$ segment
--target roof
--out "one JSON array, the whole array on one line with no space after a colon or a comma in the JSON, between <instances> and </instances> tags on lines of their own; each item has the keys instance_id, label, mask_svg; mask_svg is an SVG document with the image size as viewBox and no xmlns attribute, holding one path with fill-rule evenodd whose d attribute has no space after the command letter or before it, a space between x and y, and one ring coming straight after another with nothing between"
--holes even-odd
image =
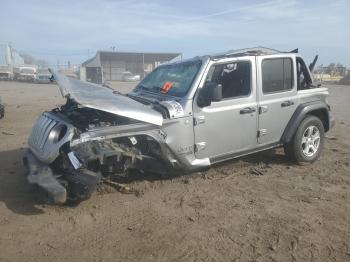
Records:
<instances>
[{"instance_id":1,"label":"roof","mask_svg":"<svg viewBox=\"0 0 350 262\"><path fill-rule=\"evenodd\" d=\"M143 62L147 63L156 62L164 62L169 61L181 55L181 53L162 53L140 52L120 52L102 51L98 51L95 56L82 63L82 66L93 67L101 67L101 60L109 60L109 59L126 61L129 62Z\"/></svg>"},{"instance_id":2,"label":"roof","mask_svg":"<svg viewBox=\"0 0 350 262\"><path fill-rule=\"evenodd\" d=\"M248 55L253 56L266 55L270 55L282 53L286 53L274 49L263 47L251 47L253 48L249 48L234 50L230 50L226 52L218 54L211 56L213 58L219 58L226 57L239 56Z\"/></svg>"}]
</instances>

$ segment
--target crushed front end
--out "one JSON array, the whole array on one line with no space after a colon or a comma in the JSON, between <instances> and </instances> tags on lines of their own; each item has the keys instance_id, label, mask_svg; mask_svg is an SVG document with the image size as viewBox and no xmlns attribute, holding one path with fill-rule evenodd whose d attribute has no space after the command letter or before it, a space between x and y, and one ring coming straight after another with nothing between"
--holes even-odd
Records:
<instances>
[{"instance_id":1,"label":"crushed front end","mask_svg":"<svg viewBox=\"0 0 350 262\"><path fill-rule=\"evenodd\" d=\"M42 114L35 124L28 141L29 148L24 155L24 163L28 170L27 179L29 183L37 185L46 191L52 203L64 203L68 200L79 202L89 198L99 182L105 177L118 176L124 176L131 170L138 170L157 173L164 173L167 169L172 168L169 158L171 154L165 146L165 134L156 126L106 112L81 106L69 98L64 106Z\"/></svg>"},{"instance_id":2,"label":"crushed front end","mask_svg":"<svg viewBox=\"0 0 350 262\"><path fill-rule=\"evenodd\" d=\"M194 124L191 100L164 94L158 88L156 92L149 92L141 85L127 95L123 95L108 87L80 81L76 79L66 77L50 70L62 94L67 100L63 106L42 114L37 121L28 140L29 148L24 157L24 162L28 169L28 182L38 185L46 191L54 203L64 203L68 200L79 201L89 198L99 182L105 178L128 178L129 171L136 170L140 173L156 173L160 174L186 172L202 169L210 166L210 158L196 159L195 153L193 128ZM190 70L194 66L198 69L200 64L196 61L173 66ZM179 78L171 74L175 82ZM163 70L173 70L167 67ZM183 69L175 72L183 72ZM177 88L179 92L184 90ZM187 83L188 89L191 84Z\"/></svg>"}]
</instances>

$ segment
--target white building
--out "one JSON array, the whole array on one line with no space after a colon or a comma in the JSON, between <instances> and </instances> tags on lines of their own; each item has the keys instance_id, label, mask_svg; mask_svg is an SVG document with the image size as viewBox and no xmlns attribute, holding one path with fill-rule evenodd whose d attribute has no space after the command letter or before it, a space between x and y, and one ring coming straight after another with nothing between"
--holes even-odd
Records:
<instances>
[{"instance_id":1,"label":"white building","mask_svg":"<svg viewBox=\"0 0 350 262\"><path fill-rule=\"evenodd\" d=\"M84 62L80 68L80 79L82 80L100 84L106 81L124 81L123 77L127 74L139 75L141 79L160 64L180 56L182 53L157 53L125 52L98 51L94 57Z\"/></svg>"}]
</instances>

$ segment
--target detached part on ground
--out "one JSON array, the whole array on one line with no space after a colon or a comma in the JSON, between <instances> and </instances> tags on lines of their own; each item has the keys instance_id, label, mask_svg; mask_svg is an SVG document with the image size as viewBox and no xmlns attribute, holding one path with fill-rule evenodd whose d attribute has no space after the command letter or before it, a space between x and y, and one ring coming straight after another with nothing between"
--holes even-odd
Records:
<instances>
[{"instance_id":1,"label":"detached part on ground","mask_svg":"<svg viewBox=\"0 0 350 262\"><path fill-rule=\"evenodd\" d=\"M327 100L328 89L314 84L311 73L317 59L308 68L300 55L295 52L282 52L265 48L254 48L228 52L212 56L205 56L159 66L136 86L134 90L125 96L108 87L72 79L51 71L63 97L67 99L65 104L41 115L34 126L28 141L29 147L24 157L24 162L28 169L28 182L39 186L47 192L53 203L78 202L89 198L99 182L112 177L127 177L130 172L166 174L171 173L186 173L207 168L213 164L237 157L273 148L284 146L288 155L298 163L315 161L320 155L323 143L324 133L331 129L334 123Z\"/></svg>"}]
</instances>

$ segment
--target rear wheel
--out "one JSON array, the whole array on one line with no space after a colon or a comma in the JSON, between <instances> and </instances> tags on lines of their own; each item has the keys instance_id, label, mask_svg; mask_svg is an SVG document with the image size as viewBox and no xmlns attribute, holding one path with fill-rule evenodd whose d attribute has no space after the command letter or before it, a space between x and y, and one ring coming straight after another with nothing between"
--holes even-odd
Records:
<instances>
[{"instance_id":1,"label":"rear wheel","mask_svg":"<svg viewBox=\"0 0 350 262\"><path fill-rule=\"evenodd\" d=\"M324 129L322 121L318 118L314 116L307 116L300 124L292 140L289 144L285 145L285 151L287 155L300 164L302 163L313 162L318 159L322 150L324 142Z\"/></svg>"}]
</instances>

